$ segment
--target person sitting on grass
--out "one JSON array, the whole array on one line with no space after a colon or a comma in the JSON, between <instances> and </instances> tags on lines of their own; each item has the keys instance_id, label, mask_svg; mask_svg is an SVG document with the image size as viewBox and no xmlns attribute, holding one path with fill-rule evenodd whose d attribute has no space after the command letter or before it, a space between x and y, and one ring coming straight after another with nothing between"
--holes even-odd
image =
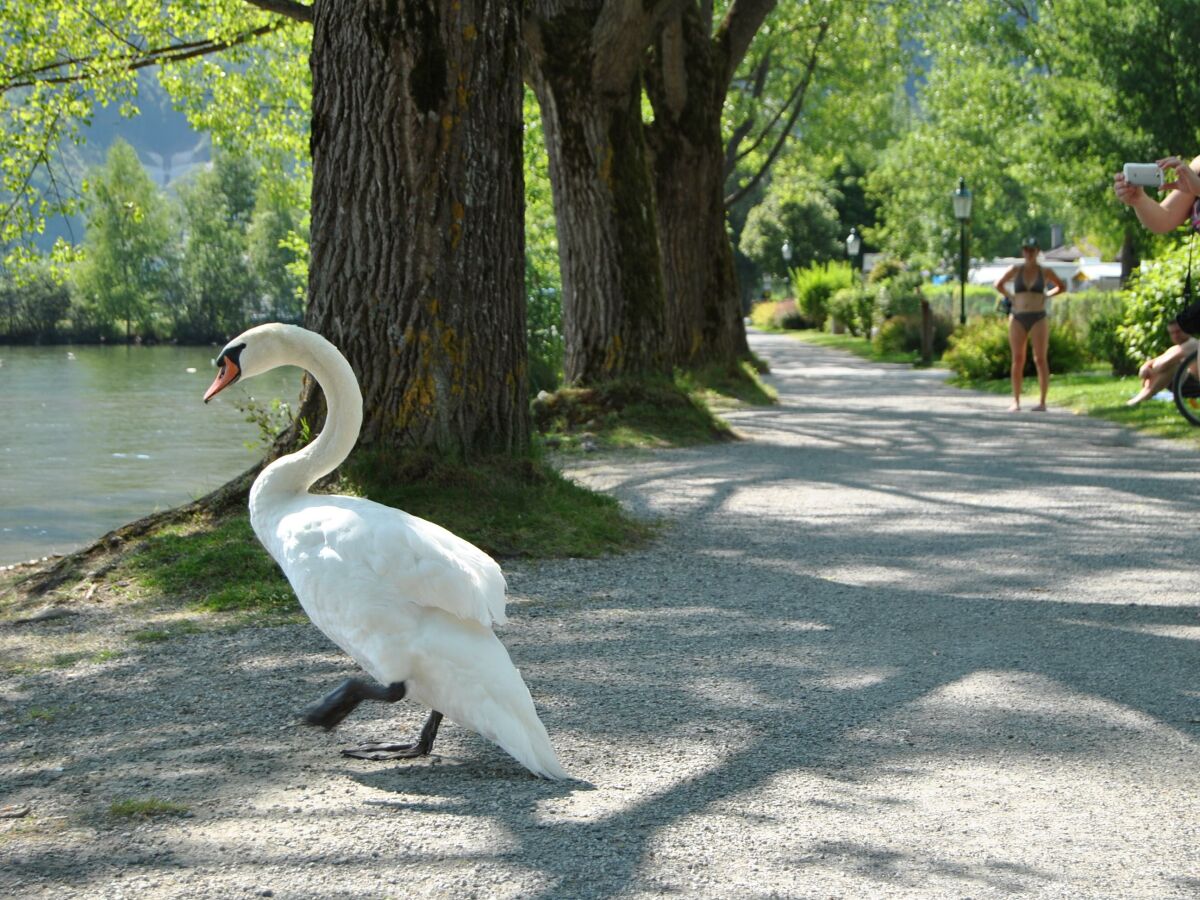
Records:
<instances>
[{"instance_id":1,"label":"person sitting on grass","mask_svg":"<svg viewBox=\"0 0 1200 900\"><path fill-rule=\"evenodd\" d=\"M1200 344L1196 339L1187 339L1174 345L1165 352L1143 364L1138 373L1142 381L1142 388L1125 403L1132 408L1170 385L1179 366L1188 355L1195 352Z\"/></svg>"}]
</instances>

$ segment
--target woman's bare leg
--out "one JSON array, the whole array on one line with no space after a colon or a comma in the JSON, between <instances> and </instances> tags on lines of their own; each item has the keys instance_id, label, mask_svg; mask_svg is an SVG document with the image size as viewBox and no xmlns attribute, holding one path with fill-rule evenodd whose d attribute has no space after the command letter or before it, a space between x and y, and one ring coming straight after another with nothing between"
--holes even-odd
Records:
<instances>
[{"instance_id":1,"label":"woman's bare leg","mask_svg":"<svg viewBox=\"0 0 1200 900\"><path fill-rule=\"evenodd\" d=\"M1046 401L1049 383L1048 349L1049 329L1049 318L1044 318L1034 324L1030 332L1030 336L1033 347L1034 357L1039 386L1040 396L1039 404L1032 408L1036 411L1044 411L1046 407Z\"/></svg>"},{"instance_id":2,"label":"woman's bare leg","mask_svg":"<svg viewBox=\"0 0 1200 900\"><path fill-rule=\"evenodd\" d=\"M1013 401L1008 411L1018 411L1020 407L1020 399L1026 355L1026 348L1027 334L1023 326L1014 318L1010 315L1009 322L1009 339L1012 358L1011 375Z\"/></svg>"}]
</instances>

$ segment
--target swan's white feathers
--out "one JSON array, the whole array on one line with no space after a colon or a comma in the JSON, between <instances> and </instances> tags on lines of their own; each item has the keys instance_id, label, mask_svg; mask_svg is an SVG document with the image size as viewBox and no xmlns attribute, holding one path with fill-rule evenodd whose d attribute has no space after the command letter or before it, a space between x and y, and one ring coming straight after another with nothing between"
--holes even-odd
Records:
<instances>
[{"instance_id":1,"label":"swan's white feathers","mask_svg":"<svg viewBox=\"0 0 1200 900\"><path fill-rule=\"evenodd\" d=\"M441 609L456 617L488 626L505 623L506 581L497 563L473 545L436 524L362 498L311 495L280 516L273 530L280 550L277 560L290 578L293 568L302 580L307 575L309 559L322 559L326 573L337 568L345 590L369 574L371 592L390 591L395 603L409 603Z\"/></svg>"}]
</instances>

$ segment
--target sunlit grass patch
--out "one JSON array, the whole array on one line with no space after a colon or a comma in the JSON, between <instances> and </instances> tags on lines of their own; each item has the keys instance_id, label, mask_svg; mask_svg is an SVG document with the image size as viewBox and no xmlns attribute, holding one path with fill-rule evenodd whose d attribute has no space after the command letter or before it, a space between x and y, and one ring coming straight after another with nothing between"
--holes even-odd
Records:
<instances>
[{"instance_id":1,"label":"sunlit grass patch","mask_svg":"<svg viewBox=\"0 0 1200 900\"><path fill-rule=\"evenodd\" d=\"M686 446L733 439L732 430L714 415L700 396L698 382L693 381L690 388L664 376L643 376L617 379L590 387L565 387L538 399L533 406L535 425L550 446L568 449L578 447L643 448Z\"/></svg>"},{"instance_id":2,"label":"sunlit grass patch","mask_svg":"<svg viewBox=\"0 0 1200 900\"><path fill-rule=\"evenodd\" d=\"M764 383L760 376L768 371L767 363L755 358L740 361L733 366L709 365L686 371L678 371L675 376L675 384L690 394L698 396L711 406L722 408L732 405L743 404L755 406L768 406L777 402L778 398L774 389Z\"/></svg>"},{"instance_id":3,"label":"sunlit grass patch","mask_svg":"<svg viewBox=\"0 0 1200 900\"><path fill-rule=\"evenodd\" d=\"M123 564L123 568L139 580L142 585L169 597L209 611L253 610L263 612L285 613L298 609L294 594L279 569L256 538L245 513L219 520L204 519L164 529L148 537Z\"/></svg>"}]
</instances>

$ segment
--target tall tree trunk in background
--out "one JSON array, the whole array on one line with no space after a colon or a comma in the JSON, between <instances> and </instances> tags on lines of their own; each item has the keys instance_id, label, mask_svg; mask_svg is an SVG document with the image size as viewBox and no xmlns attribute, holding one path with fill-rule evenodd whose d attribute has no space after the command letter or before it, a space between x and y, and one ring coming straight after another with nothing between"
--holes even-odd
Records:
<instances>
[{"instance_id":1,"label":"tall tree trunk in background","mask_svg":"<svg viewBox=\"0 0 1200 900\"><path fill-rule=\"evenodd\" d=\"M350 360L364 392L363 444L384 447L419 447L460 454L522 451L528 447L529 429L526 390L520 17L516 5L502 0L389 0L368 0L354 4L317 0L314 6L312 138L313 184L308 326L332 340Z\"/></svg>"},{"instance_id":2,"label":"tall tree trunk in background","mask_svg":"<svg viewBox=\"0 0 1200 900\"><path fill-rule=\"evenodd\" d=\"M640 103L640 66L662 9L672 4L665 1L630 4L617 0L532 0L525 26L527 75L541 106L556 217L563 293L564 372L567 383L590 383L628 373L666 371L669 362L664 341L664 314L661 267L652 188L646 157Z\"/></svg>"},{"instance_id":3,"label":"tall tree trunk in background","mask_svg":"<svg viewBox=\"0 0 1200 900\"><path fill-rule=\"evenodd\" d=\"M721 112L731 80L761 22L775 5L775 0L742 0L735 2L713 36L710 3L705 11L691 1L661 29L646 71L646 88L656 115L648 133L663 262L671 361L674 365L694 365L712 362L730 364L749 353L725 212L724 146L721 133Z\"/></svg>"}]
</instances>

